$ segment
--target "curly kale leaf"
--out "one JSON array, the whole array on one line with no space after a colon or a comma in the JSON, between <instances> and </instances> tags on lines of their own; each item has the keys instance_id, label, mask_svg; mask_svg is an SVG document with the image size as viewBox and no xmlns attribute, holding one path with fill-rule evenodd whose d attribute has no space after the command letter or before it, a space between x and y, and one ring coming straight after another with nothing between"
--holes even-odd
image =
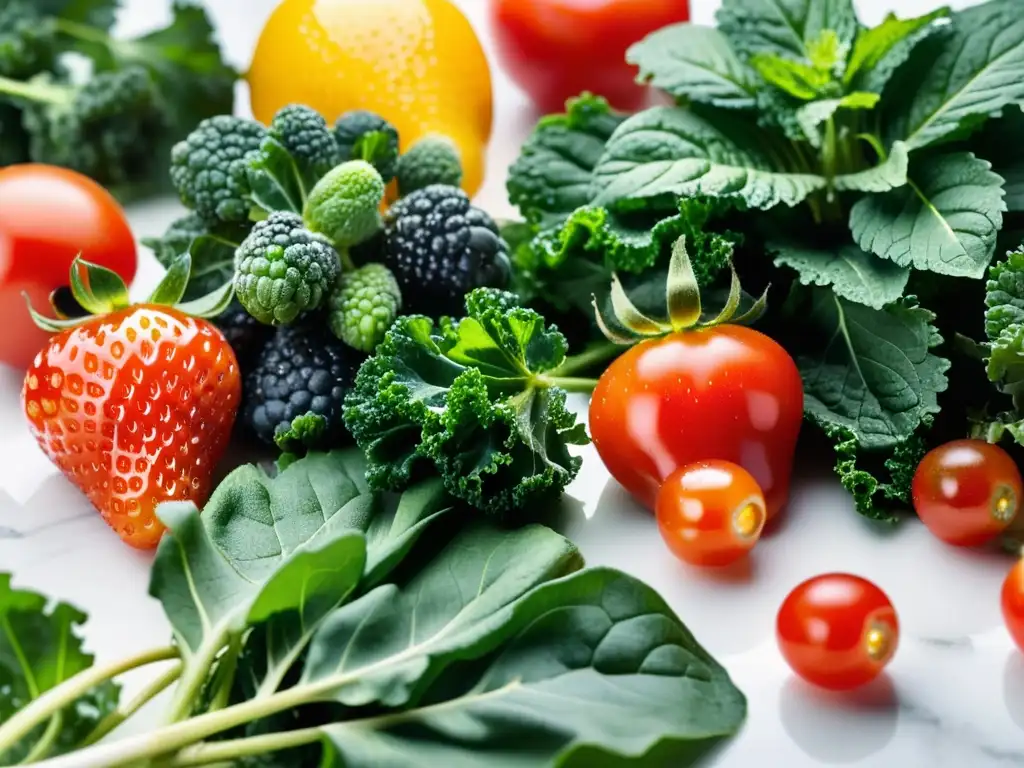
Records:
<instances>
[{"instance_id":1,"label":"curly kale leaf","mask_svg":"<svg viewBox=\"0 0 1024 768\"><path fill-rule=\"evenodd\" d=\"M1024 248L1007 253L1005 259L995 264L990 268L987 282L985 303L987 308L985 315L985 325L986 333L990 341L995 342L1009 326L1024 323Z\"/></svg>"},{"instance_id":2,"label":"curly kale leaf","mask_svg":"<svg viewBox=\"0 0 1024 768\"><path fill-rule=\"evenodd\" d=\"M891 523L899 522L898 514L911 509L911 487L915 470L929 448L921 433L930 427L932 419L928 417L922 421L922 429L891 448L874 451L862 448L857 437L852 430L838 424L817 420L828 438L834 442L837 459L835 469L844 488L852 495L857 511L866 518Z\"/></svg>"},{"instance_id":3,"label":"curly kale leaf","mask_svg":"<svg viewBox=\"0 0 1024 768\"><path fill-rule=\"evenodd\" d=\"M567 345L564 336L535 312L517 305L518 299L510 293L484 288L472 291L466 298L467 316L459 320L444 319L437 325L426 316L401 316L370 359L360 368L354 389L346 399L345 424L369 459L367 478L375 489L403 489L432 467L452 495L494 517L508 517L546 499L556 497L576 475L582 461L570 453L568 446L588 443L585 428L566 407L566 393L547 376L565 360Z\"/></svg>"},{"instance_id":4,"label":"curly kale leaf","mask_svg":"<svg viewBox=\"0 0 1024 768\"><path fill-rule=\"evenodd\" d=\"M523 146L519 157L510 168L507 187L510 200L530 223L545 229L560 224L570 213L594 200L591 186L592 172L604 150L606 142L626 116L613 111L605 99L586 93L567 102L567 113L543 117Z\"/></svg>"}]
</instances>

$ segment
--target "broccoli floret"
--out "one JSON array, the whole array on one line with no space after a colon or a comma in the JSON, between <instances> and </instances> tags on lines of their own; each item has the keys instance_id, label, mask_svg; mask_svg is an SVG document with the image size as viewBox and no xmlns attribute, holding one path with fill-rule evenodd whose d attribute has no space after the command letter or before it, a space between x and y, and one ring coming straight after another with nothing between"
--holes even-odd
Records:
<instances>
[{"instance_id":1,"label":"broccoli floret","mask_svg":"<svg viewBox=\"0 0 1024 768\"><path fill-rule=\"evenodd\" d=\"M44 15L37 0L5 0L0 5L0 75L16 79L25 79L44 71L53 70L58 52L54 19Z\"/></svg>"},{"instance_id":2,"label":"broccoli floret","mask_svg":"<svg viewBox=\"0 0 1024 768\"><path fill-rule=\"evenodd\" d=\"M342 162L342 153L326 121L321 114L307 106L294 104L284 107L276 113L268 129L269 136L278 141L298 163L302 169L306 169L318 179Z\"/></svg>"},{"instance_id":3,"label":"broccoli floret","mask_svg":"<svg viewBox=\"0 0 1024 768\"><path fill-rule=\"evenodd\" d=\"M392 206L385 217L385 252L383 261L396 277L403 295L407 311L436 317L460 314L466 294L476 287L506 288L511 271L507 245L499 236L497 225L485 212L470 205L469 197L459 188L442 185L433 185L401 199Z\"/></svg>"},{"instance_id":4,"label":"broccoli floret","mask_svg":"<svg viewBox=\"0 0 1024 768\"><path fill-rule=\"evenodd\" d=\"M290 324L302 313L319 308L337 281L340 271L340 256L326 239L307 230L299 216L289 212L276 212L257 224L238 248L235 258L235 290L237 298L252 316L267 324Z\"/></svg>"},{"instance_id":5,"label":"broccoli floret","mask_svg":"<svg viewBox=\"0 0 1024 768\"><path fill-rule=\"evenodd\" d=\"M337 287L329 299L329 324L334 334L351 347L364 352L372 352L380 342L398 315L401 308L401 295L398 285L390 271L381 264L368 264L342 276Z\"/></svg>"},{"instance_id":6,"label":"broccoli floret","mask_svg":"<svg viewBox=\"0 0 1024 768\"><path fill-rule=\"evenodd\" d=\"M477 289L466 298L466 318L436 324L424 316L400 316L374 354L361 366L351 393L346 397L345 424L368 459L368 480L375 489L404 489L426 468L440 475L449 493L488 514L501 518L512 518L540 502L557 497L578 472L582 460L570 453L569 446L589 443L584 427L566 407L566 394L553 372L564 363L567 345L564 336L534 311L517 306L515 295L491 289ZM594 384L572 380L581 390Z\"/></svg>"},{"instance_id":7,"label":"broccoli floret","mask_svg":"<svg viewBox=\"0 0 1024 768\"><path fill-rule=\"evenodd\" d=\"M0 77L0 94L5 94L24 107L23 124L29 136L31 158L35 161L67 167L84 174L107 186L114 186L149 180L159 164L150 144L151 138L166 130L167 120L163 104L147 71L140 67L131 67L120 71L100 73L81 85L61 83L44 74L25 82Z\"/></svg>"},{"instance_id":8,"label":"broccoli floret","mask_svg":"<svg viewBox=\"0 0 1024 768\"><path fill-rule=\"evenodd\" d=\"M460 153L454 142L443 136L431 135L417 141L398 160L396 175L399 195L404 197L413 192L434 184L442 184L457 187L461 184L463 173Z\"/></svg>"},{"instance_id":9,"label":"broccoli floret","mask_svg":"<svg viewBox=\"0 0 1024 768\"><path fill-rule=\"evenodd\" d=\"M330 238L338 248L346 249L370 239L380 228L380 218L379 209L385 193L384 181L372 165L362 160L353 160L341 164L333 169L317 183L305 204L304 217L307 227Z\"/></svg>"},{"instance_id":10,"label":"broccoli floret","mask_svg":"<svg viewBox=\"0 0 1024 768\"><path fill-rule=\"evenodd\" d=\"M342 153L342 160L362 160L374 165L386 185L394 178L399 156L399 137L397 131L393 125L378 115L368 111L356 110L345 113L337 119L334 129L335 136Z\"/></svg>"},{"instance_id":11,"label":"broccoli floret","mask_svg":"<svg viewBox=\"0 0 1024 768\"><path fill-rule=\"evenodd\" d=\"M255 157L266 134L266 129L255 121L227 115L221 115L204 120L183 140L174 146L171 153L171 180L183 203L209 222L240 222L248 219L250 211L248 168L250 160Z\"/></svg>"}]
</instances>

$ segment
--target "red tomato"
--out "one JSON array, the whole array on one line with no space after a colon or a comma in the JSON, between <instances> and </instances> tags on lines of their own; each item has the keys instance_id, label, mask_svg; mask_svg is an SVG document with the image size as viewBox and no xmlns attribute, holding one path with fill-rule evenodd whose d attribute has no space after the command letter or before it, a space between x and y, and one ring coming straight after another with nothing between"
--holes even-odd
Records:
<instances>
[{"instance_id":1,"label":"red tomato","mask_svg":"<svg viewBox=\"0 0 1024 768\"><path fill-rule=\"evenodd\" d=\"M766 519L764 495L753 477L742 467L727 461L713 460L687 465L674 472L663 484L657 498L656 517L663 540L678 558L693 565L720 566L732 563L747 553L758 541Z\"/></svg>"},{"instance_id":2,"label":"red tomato","mask_svg":"<svg viewBox=\"0 0 1024 768\"><path fill-rule=\"evenodd\" d=\"M881 589L861 577L840 573L830 573L811 578L797 586L783 602L777 617L777 640L783 656L794 671L810 683L832 690L844 690L860 686L874 679L894 655L898 644L899 630L897 616L889 599Z\"/></svg>"},{"instance_id":3,"label":"red tomato","mask_svg":"<svg viewBox=\"0 0 1024 768\"><path fill-rule=\"evenodd\" d=\"M1024 559L1020 559L1010 571L1003 584L1001 595L1001 604L1005 624L1013 640L1020 649L1024 652Z\"/></svg>"},{"instance_id":4,"label":"red tomato","mask_svg":"<svg viewBox=\"0 0 1024 768\"><path fill-rule=\"evenodd\" d=\"M646 91L636 83L637 69L624 60L627 49L650 33L670 24L689 20L689 0L491 0L492 27L498 53L511 78L546 112L561 112L567 98L589 91L607 98L613 107L632 112L643 105Z\"/></svg>"},{"instance_id":5,"label":"red tomato","mask_svg":"<svg viewBox=\"0 0 1024 768\"><path fill-rule=\"evenodd\" d=\"M950 544L961 546L976 546L992 540L1005 530L1015 516L1024 495L1021 476L1013 460L1003 449L982 440L955 440L933 449L922 460L915 473L912 486L914 508L921 520L935 536Z\"/></svg>"},{"instance_id":6,"label":"red tomato","mask_svg":"<svg viewBox=\"0 0 1024 768\"><path fill-rule=\"evenodd\" d=\"M595 447L612 476L646 507L654 509L656 495L663 481L678 468L701 460L720 459L739 464L751 474L764 493L769 519L779 511L787 500L794 453L803 415L803 385L794 361L780 345L760 332L744 326L727 324L699 330L673 333L635 345L613 362L600 378L590 404L589 423Z\"/></svg>"},{"instance_id":7,"label":"red tomato","mask_svg":"<svg viewBox=\"0 0 1024 768\"><path fill-rule=\"evenodd\" d=\"M123 211L114 198L96 182L76 172L48 165L26 164L0 168L0 326L5 330L0 336L0 362L24 369L43 346L48 336L32 322L22 295L26 291L37 310L45 313L51 291L67 283L71 263L77 255L115 271L129 284L135 277L137 262L136 245Z\"/></svg>"}]
</instances>

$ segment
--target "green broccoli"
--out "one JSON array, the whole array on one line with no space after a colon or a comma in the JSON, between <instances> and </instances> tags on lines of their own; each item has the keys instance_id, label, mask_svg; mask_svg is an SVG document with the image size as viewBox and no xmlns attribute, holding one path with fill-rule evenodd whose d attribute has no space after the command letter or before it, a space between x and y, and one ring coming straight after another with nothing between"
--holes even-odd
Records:
<instances>
[{"instance_id":1,"label":"green broccoli","mask_svg":"<svg viewBox=\"0 0 1024 768\"><path fill-rule=\"evenodd\" d=\"M362 352L372 352L379 344L401 310L401 293L393 274L384 265L371 263L342 275L338 285L329 298L329 322L332 332L348 345Z\"/></svg>"},{"instance_id":2,"label":"green broccoli","mask_svg":"<svg viewBox=\"0 0 1024 768\"><path fill-rule=\"evenodd\" d=\"M29 137L31 158L36 161L67 167L89 176L108 187L150 180L158 163L149 140L166 129L166 112L148 71L137 66L119 71L101 73L80 85L57 82L49 75L41 75L26 82L0 77L0 93L9 97L24 108L23 125Z\"/></svg>"},{"instance_id":3,"label":"green broccoli","mask_svg":"<svg viewBox=\"0 0 1024 768\"><path fill-rule=\"evenodd\" d=\"M53 18L45 16L37 0L5 0L0 5L0 76L16 79L27 79L41 72L54 70L58 51L56 26Z\"/></svg>"},{"instance_id":4,"label":"green broccoli","mask_svg":"<svg viewBox=\"0 0 1024 768\"><path fill-rule=\"evenodd\" d=\"M373 355L361 367L346 401L344 423L368 458L368 480L375 489L405 489L424 468L433 466L449 493L488 514L511 519L544 500L557 497L578 472L581 461L568 447L589 443L584 426L566 406L566 389L590 392L596 381L562 378L575 368L566 358L566 339L537 313L517 305L516 295L485 287L471 292L466 299L467 317L436 324L426 316L400 316Z\"/></svg>"},{"instance_id":5,"label":"green broccoli","mask_svg":"<svg viewBox=\"0 0 1024 768\"><path fill-rule=\"evenodd\" d=\"M209 222L239 222L248 219L250 211L249 161L257 155L267 130L255 121L227 115L221 115L204 120L183 140L174 146L171 153L171 180L183 203Z\"/></svg>"},{"instance_id":6,"label":"green broccoli","mask_svg":"<svg viewBox=\"0 0 1024 768\"><path fill-rule=\"evenodd\" d=\"M461 184L463 173L460 154L456 144L446 137L438 135L429 135L415 142L398 160L396 174L399 195L403 197L413 192L434 184L440 184L457 187Z\"/></svg>"},{"instance_id":7,"label":"green broccoli","mask_svg":"<svg viewBox=\"0 0 1024 768\"><path fill-rule=\"evenodd\" d=\"M361 110L356 110L345 113L337 119L334 129L335 136L342 153L342 161L362 160L374 165L386 185L394 178L399 156L399 135L393 125L374 113Z\"/></svg>"},{"instance_id":8,"label":"green broccoli","mask_svg":"<svg viewBox=\"0 0 1024 768\"><path fill-rule=\"evenodd\" d=\"M332 170L317 183L308 197L303 214L307 227L330 238L338 249L347 249L370 239L381 228L380 205L385 195L385 185L381 176L370 163L360 160L354 160L343 163Z\"/></svg>"},{"instance_id":9,"label":"green broccoli","mask_svg":"<svg viewBox=\"0 0 1024 768\"><path fill-rule=\"evenodd\" d=\"M257 153L249 161L249 183L251 187L253 204L265 211L286 210L301 214L309 194L318 181L329 171L341 162L341 152L327 123L319 113L309 107L301 105L288 105L275 114Z\"/></svg>"},{"instance_id":10,"label":"green broccoli","mask_svg":"<svg viewBox=\"0 0 1024 768\"><path fill-rule=\"evenodd\" d=\"M326 239L305 229L301 217L291 212L273 212L267 219L256 224L237 250L235 257L235 292L239 301L252 316L265 324L284 325L292 323L301 313L319 308L337 281L341 269L339 255Z\"/></svg>"}]
</instances>

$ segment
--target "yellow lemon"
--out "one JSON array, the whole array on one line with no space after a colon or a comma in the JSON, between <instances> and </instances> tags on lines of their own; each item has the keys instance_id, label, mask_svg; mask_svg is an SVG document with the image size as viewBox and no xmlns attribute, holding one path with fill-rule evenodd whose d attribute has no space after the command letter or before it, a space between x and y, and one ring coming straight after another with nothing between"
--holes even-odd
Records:
<instances>
[{"instance_id":1,"label":"yellow lemon","mask_svg":"<svg viewBox=\"0 0 1024 768\"><path fill-rule=\"evenodd\" d=\"M472 196L483 181L486 145L492 128L492 88L488 62L479 41L467 19L449 0L282 0L262 30L247 77L254 117L267 124L279 108L291 103L307 104L332 122L342 113L355 109L371 110L393 123L398 130L403 150L426 134L434 132L449 136L460 148L464 169L463 188Z\"/></svg>"}]
</instances>

